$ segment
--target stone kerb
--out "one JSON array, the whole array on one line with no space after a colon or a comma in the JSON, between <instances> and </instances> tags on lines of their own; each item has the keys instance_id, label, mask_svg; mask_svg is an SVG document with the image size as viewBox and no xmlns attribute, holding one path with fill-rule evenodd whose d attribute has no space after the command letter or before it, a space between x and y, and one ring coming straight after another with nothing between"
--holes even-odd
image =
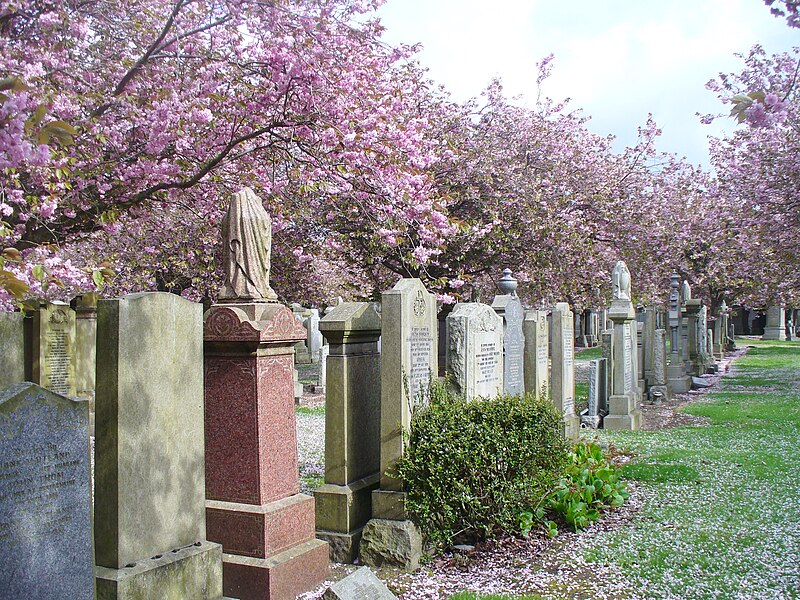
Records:
<instances>
[{"instance_id":1,"label":"stone kerb","mask_svg":"<svg viewBox=\"0 0 800 600\"><path fill-rule=\"evenodd\" d=\"M142 293L98 302L94 531L98 596L102 598L179 597L219 599L222 594L222 547L206 541L204 448L203 439L203 375L202 306L168 293Z\"/></svg>"},{"instance_id":2,"label":"stone kerb","mask_svg":"<svg viewBox=\"0 0 800 600\"><path fill-rule=\"evenodd\" d=\"M534 393L540 399L548 399L550 394L549 375L549 329L547 312L543 310L527 310L523 324L523 331L525 340L524 351L524 385L526 393Z\"/></svg>"},{"instance_id":3,"label":"stone kerb","mask_svg":"<svg viewBox=\"0 0 800 600\"><path fill-rule=\"evenodd\" d=\"M18 383L0 392L0 528L0 597L33 600L69 599L74 600L93 600L95 593L93 563L88 418L88 404L85 400L70 399L53 393L33 383Z\"/></svg>"},{"instance_id":4,"label":"stone kerb","mask_svg":"<svg viewBox=\"0 0 800 600\"><path fill-rule=\"evenodd\" d=\"M392 289L382 294L381 313L381 406L380 489L372 491L373 517L364 528L359 549L360 560L370 566L392 565L411 570L417 569L422 553L422 538L416 526L406 517L403 482L394 475L393 467L403 454L405 442L403 434L410 426L411 412L415 403L426 402L427 387L438 372L438 322L435 296L427 291L419 279L400 279Z\"/></svg>"},{"instance_id":5,"label":"stone kerb","mask_svg":"<svg viewBox=\"0 0 800 600\"><path fill-rule=\"evenodd\" d=\"M503 320L490 306L479 303L463 303L457 305L447 318L448 337L447 370L456 392L465 396L468 400L478 397L491 398L503 393Z\"/></svg>"},{"instance_id":6,"label":"stone kerb","mask_svg":"<svg viewBox=\"0 0 800 600\"><path fill-rule=\"evenodd\" d=\"M524 309L518 297L513 294L496 295L491 306L503 320L503 371L504 393L512 395L524 395L524 347L525 343L523 331Z\"/></svg>"},{"instance_id":7,"label":"stone kerb","mask_svg":"<svg viewBox=\"0 0 800 600\"><path fill-rule=\"evenodd\" d=\"M557 412L562 415L564 427L564 434L567 439L577 439L580 427L579 418L575 412L574 389L574 321L572 312L567 303L557 303L552 313L552 354L551 377L551 396L553 404Z\"/></svg>"},{"instance_id":8,"label":"stone kerb","mask_svg":"<svg viewBox=\"0 0 800 600\"><path fill-rule=\"evenodd\" d=\"M358 555L358 548L363 528L372 515L371 492L379 486L380 474L380 356L377 349L377 341L381 333L381 321L372 304L362 303L340 303L320 321L320 330L328 341L326 414L325 427L325 484L315 491L317 537L330 543L330 559L339 562L354 562Z\"/></svg>"},{"instance_id":9,"label":"stone kerb","mask_svg":"<svg viewBox=\"0 0 800 600\"><path fill-rule=\"evenodd\" d=\"M293 377L295 343L306 338L306 331L288 308L277 303L253 302L214 305L206 312L204 333L205 373L206 511L209 539L221 543L224 549L224 588L226 595L244 600L270 600L290 598L319 584L327 576L328 544L315 538L315 503L312 497L299 493L299 483Z\"/></svg>"}]
</instances>

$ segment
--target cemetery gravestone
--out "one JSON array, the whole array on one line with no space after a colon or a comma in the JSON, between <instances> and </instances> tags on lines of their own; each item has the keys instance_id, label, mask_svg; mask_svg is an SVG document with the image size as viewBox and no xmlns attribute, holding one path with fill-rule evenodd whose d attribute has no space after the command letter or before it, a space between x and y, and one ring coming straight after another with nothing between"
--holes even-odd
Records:
<instances>
[{"instance_id":1,"label":"cemetery gravestone","mask_svg":"<svg viewBox=\"0 0 800 600\"><path fill-rule=\"evenodd\" d=\"M323 339L319 327L320 320L319 309L310 309L310 314L306 321L307 333L308 331L307 346L312 362L317 362L319 359L319 352L323 344Z\"/></svg>"},{"instance_id":2,"label":"cemetery gravestone","mask_svg":"<svg viewBox=\"0 0 800 600\"><path fill-rule=\"evenodd\" d=\"M549 395L549 330L546 310L530 310L526 312L523 324L524 342L524 385L526 393L534 393L538 399L546 399Z\"/></svg>"},{"instance_id":3,"label":"cemetery gravestone","mask_svg":"<svg viewBox=\"0 0 800 600\"><path fill-rule=\"evenodd\" d=\"M68 305L61 303L45 303L25 322L29 329L27 345L30 349L30 373L26 373L27 380L34 382L56 393L71 397L76 395L75 368L76 319L75 312Z\"/></svg>"},{"instance_id":4,"label":"cemetery gravestone","mask_svg":"<svg viewBox=\"0 0 800 600\"><path fill-rule=\"evenodd\" d=\"M671 290L669 298L668 324L669 328L670 350L669 363L667 369L667 378L669 389L675 393L686 393L691 387L691 379L686 373L682 346L684 342L682 334L682 306L679 275L674 271L671 276Z\"/></svg>"},{"instance_id":5,"label":"cemetery gravestone","mask_svg":"<svg viewBox=\"0 0 800 600\"><path fill-rule=\"evenodd\" d=\"M667 370L666 331L662 329L654 330L653 357L651 375L651 383L648 390L649 398L652 401L669 399L671 395L670 390L667 384Z\"/></svg>"},{"instance_id":6,"label":"cemetery gravestone","mask_svg":"<svg viewBox=\"0 0 800 600\"><path fill-rule=\"evenodd\" d=\"M358 548L363 528L372 515L371 493L378 487L380 479L380 355L377 350L377 340L381 333L381 320L371 303L341 303L321 320L320 329L329 343L330 353L327 359L328 364L325 430L325 484L315 491L317 537L329 543L331 561L352 563L358 556Z\"/></svg>"},{"instance_id":7,"label":"cemetery gravestone","mask_svg":"<svg viewBox=\"0 0 800 600\"><path fill-rule=\"evenodd\" d=\"M639 429L641 413L638 407L638 390L636 384L636 369L638 361L636 351L634 309L631 300L631 289L630 274L624 262L619 260L614 269L612 277L613 298L609 312L609 316L613 323L613 370L611 374L612 384L612 394L609 399L609 413L603 420L604 429Z\"/></svg>"},{"instance_id":8,"label":"cemetery gravestone","mask_svg":"<svg viewBox=\"0 0 800 600\"><path fill-rule=\"evenodd\" d=\"M579 432L579 418L575 412L574 389L574 350L573 315L567 303L557 303L552 314L552 355L551 378L551 396L556 412L562 415L564 430L564 436L568 439L577 439Z\"/></svg>"},{"instance_id":9,"label":"cemetery gravestone","mask_svg":"<svg viewBox=\"0 0 800 600\"><path fill-rule=\"evenodd\" d=\"M511 270L505 269L503 278L497 283L503 294L495 296L492 307L503 320L503 371L504 393L512 395L524 395L524 336L523 332L524 310L520 301L515 292L518 283L511 275Z\"/></svg>"},{"instance_id":10,"label":"cemetery gravestone","mask_svg":"<svg viewBox=\"0 0 800 600\"><path fill-rule=\"evenodd\" d=\"M782 306L769 306L767 312L766 323L762 339L767 340L786 340L785 325L785 308Z\"/></svg>"},{"instance_id":11,"label":"cemetery gravestone","mask_svg":"<svg viewBox=\"0 0 800 600\"><path fill-rule=\"evenodd\" d=\"M95 596L93 566L88 417L88 404L82 400L65 398L32 383L18 383L0 392L0 534L0 597L32 600L51 600L56 599L93 600Z\"/></svg>"},{"instance_id":12,"label":"cemetery gravestone","mask_svg":"<svg viewBox=\"0 0 800 600\"><path fill-rule=\"evenodd\" d=\"M96 343L97 309L98 293L85 293L74 300L76 316L76 344L75 349L76 379L76 395L89 401L90 434L94 435L94 405L96 361Z\"/></svg>"},{"instance_id":13,"label":"cemetery gravestone","mask_svg":"<svg viewBox=\"0 0 800 600\"><path fill-rule=\"evenodd\" d=\"M602 358L589 361L588 398L588 406L585 415L581 413L581 425L588 428L597 429L601 421L601 414L605 414L607 401L605 394L606 384L605 380L606 376L606 360Z\"/></svg>"},{"instance_id":14,"label":"cemetery gravestone","mask_svg":"<svg viewBox=\"0 0 800 600\"><path fill-rule=\"evenodd\" d=\"M96 557L95 574L99 598L137 599L144 597L221 599L222 593L222 548L206 540L204 448L203 441L203 383L202 306L170 293L142 293L98 302L94 536Z\"/></svg>"},{"instance_id":15,"label":"cemetery gravestone","mask_svg":"<svg viewBox=\"0 0 800 600\"><path fill-rule=\"evenodd\" d=\"M478 397L491 398L503 392L503 324L501 319L490 306L479 303L458 303L447 319L448 339L447 371L452 377L452 382L457 392L464 395L468 400Z\"/></svg>"},{"instance_id":16,"label":"cemetery gravestone","mask_svg":"<svg viewBox=\"0 0 800 600\"><path fill-rule=\"evenodd\" d=\"M0 390L13 384L25 381L25 340L23 318L23 314L19 312L0 312L0 347L2 351L0 355Z\"/></svg>"},{"instance_id":17,"label":"cemetery gravestone","mask_svg":"<svg viewBox=\"0 0 800 600\"><path fill-rule=\"evenodd\" d=\"M601 335L601 344L602 352L601 356L606 360L606 377L605 381L606 385L606 392L605 394L606 400L612 395L612 376L614 367L613 346L613 330L604 330Z\"/></svg>"},{"instance_id":18,"label":"cemetery gravestone","mask_svg":"<svg viewBox=\"0 0 800 600\"><path fill-rule=\"evenodd\" d=\"M417 569L422 553L422 538L417 528L407 517L404 506L405 498L402 480L398 479L393 470L395 463L402 457L405 442L403 432L409 429L412 406L416 403L425 402L428 385L438 372L437 328L438 324L435 296L427 291L419 279L401 279L392 289L382 294L381 313L381 407L380 489L373 491L373 519L365 525L359 550L361 561L370 566L393 564L409 570ZM391 548L386 545L387 540L391 542Z\"/></svg>"}]
</instances>

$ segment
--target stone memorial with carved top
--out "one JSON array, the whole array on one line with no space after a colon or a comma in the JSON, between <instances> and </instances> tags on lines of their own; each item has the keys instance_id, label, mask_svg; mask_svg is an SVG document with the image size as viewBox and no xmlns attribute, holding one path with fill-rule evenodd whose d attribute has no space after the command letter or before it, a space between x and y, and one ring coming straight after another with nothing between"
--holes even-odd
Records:
<instances>
[{"instance_id":1,"label":"stone memorial with carved top","mask_svg":"<svg viewBox=\"0 0 800 600\"><path fill-rule=\"evenodd\" d=\"M224 546L223 581L225 594L242 600L291 598L318 585L328 573L328 544L315 538L314 498L299 492L298 463L293 380L295 343L306 339L307 331L289 308L276 302L277 298L269 284L270 250L269 217L252 190L246 189L233 196L223 229L225 241L225 281L218 304L213 305L204 315L205 432L206 462L206 513L208 538Z\"/></svg>"},{"instance_id":2,"label":"stone memorial with carved top","mask_svg":"<svg viewBox=\"0 0 800 600\"><path fill-rule=\"evenodd\" d=\"M448 339L447 370L456 392L465 396L467 400L478 397L491 398L503 393L503 320L490 306L480 303L462 303L457 305L447 318Z\"/></svg>"},{"instance_id":3,"label":"stone memorial with carved top","mask_svg":"<svg viewBox=\"0 0 800 600\"><path fill-rule=\"evenodd\" d=\"M524 349L525 341L523 331L524 309L520 300L516 295L517 281L512 276L510 269L505 269L503 277L498 281L498 287L503 294L494 297L492 307L503 320L503 370L504 392L511 395L524 395Z\"/></svg>"},{"instance_id":4,"label":"stone memorial with carved top","mask_svg":"<svg viewBox=\"0 0 800 600\"><path fill-rule=\"evenodd\" d=\"M623 261L617 261L612 276L612 302L608 313L613 325L611 341L613 347L611 352L612 360L610 364L611 394L608 400L609 413L603 420L603 427L607 429L620 429L635 430L640 428L641 411L639 407L640 400L637 382L638 374L637 338L634 307L631 298L631 278L629 270Z\"/></svg>"}]
</instances>

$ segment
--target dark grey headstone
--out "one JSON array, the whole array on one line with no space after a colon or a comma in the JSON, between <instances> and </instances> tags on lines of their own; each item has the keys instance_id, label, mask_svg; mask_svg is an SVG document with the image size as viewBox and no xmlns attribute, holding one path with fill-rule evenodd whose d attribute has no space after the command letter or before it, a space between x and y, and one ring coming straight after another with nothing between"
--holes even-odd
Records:
<instances>
[{"instance_id":1,"label":"dark grey headstone","mask_svg":"<svg viewBox=\"0 0 800 600\"><path fill-rule=\"evenodd\" d=\"M503 355L503 370L504 392L511 395L524 395L524 337L523 332L524 310L518 297L514 295L495 296L492 307L504 320Z\"/></svg>"},{"instance_id":2,"label":"dark grey headstone","mask_svg":"<svg viewBox=\"0 0 800 600\"><path fill-rule=\"evenodd\" d=\"M85 400L69 399L31 383L20 383L0 392L0 598L39 600L67 599L92 600L94 596L88 421L88 404Z\"/></svg>"},{"instance_id":3,"label":"dark grey headstone","mask_svg":"<svg viewBox=\"0 0 800 600\"><path fill-rule=\"evenodd\" d=\"M368 567L362 567L330 587L323 595L323 600L395 600L396 596L376 577Z\"/></svg>"}]
</instances>

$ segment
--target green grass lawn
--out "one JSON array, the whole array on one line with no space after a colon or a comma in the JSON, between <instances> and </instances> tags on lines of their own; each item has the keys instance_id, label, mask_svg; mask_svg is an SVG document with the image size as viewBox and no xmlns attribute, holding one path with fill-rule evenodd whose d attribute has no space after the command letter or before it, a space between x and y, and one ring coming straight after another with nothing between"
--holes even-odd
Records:
<instances>
[{"instance_id":1,"label":"green grass lawn","mask_svg":"<svg viewBox=\"0 0 800 600\"><path fill-rule=\"evenodd\" d=\"M638 456L623 469L626 477L644 483L647 497L644 508L632 524L599 537L586 552L591 561L618 564L647 597L713 598L800 597L800 432L800 343L778 343L743 340L747 345L757 346L736 363L735 376L723 379L721 390L686 408L688 413L709 417L710 425L652 432L602 433L603 437Z\"/></svg>"}]
</instances>

